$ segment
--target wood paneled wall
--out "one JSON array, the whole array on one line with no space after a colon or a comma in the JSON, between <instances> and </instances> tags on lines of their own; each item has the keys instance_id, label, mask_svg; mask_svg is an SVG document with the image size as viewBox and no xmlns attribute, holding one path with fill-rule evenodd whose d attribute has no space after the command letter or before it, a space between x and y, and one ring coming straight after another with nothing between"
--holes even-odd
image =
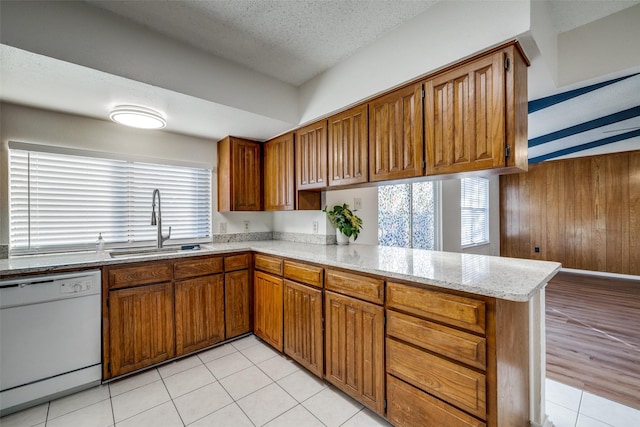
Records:
<instances>
[{"instance_id":1,"label":"wood paneled wall","mask_svg":"<svg viewBox=\"0 0 640 427\"><path fill-rule=\"evenodd\" d=\"M596 271L640 275L640 150L627 152L538 163L530 166L527 173L500 176L501 256L557 261L562 263L563 267Z\"/></svg>"}]
</instances>

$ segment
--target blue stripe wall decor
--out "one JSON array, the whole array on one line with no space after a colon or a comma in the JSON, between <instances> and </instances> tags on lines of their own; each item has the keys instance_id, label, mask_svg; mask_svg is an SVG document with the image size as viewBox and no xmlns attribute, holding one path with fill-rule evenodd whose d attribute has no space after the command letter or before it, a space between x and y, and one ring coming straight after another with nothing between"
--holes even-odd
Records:
<instances>
[{"instance_id":1,"label":"blue stripe wall decor","mask_svg":"<svg viewBox=\"0 0 640 427\"><path fill-rule=\"evenodd\" d=\"M607 146L609 153L625 149L640 149L640 72L622 77L557 94L529 102L529 164L562 157L588 155L588 151L598 147Z\"/></svg>"}]
</instances>

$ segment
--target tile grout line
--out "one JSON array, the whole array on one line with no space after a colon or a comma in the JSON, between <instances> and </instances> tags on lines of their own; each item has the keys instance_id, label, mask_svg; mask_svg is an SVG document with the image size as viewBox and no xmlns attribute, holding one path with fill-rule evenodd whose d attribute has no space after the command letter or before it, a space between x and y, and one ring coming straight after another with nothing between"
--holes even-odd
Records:
<instances>
[{"instance_id":1,"label":"tile grout line","mask_svg":"<svg viewBox=\"0 0 640 427\"><path fill-rule=\"evenodd\" d=\"M249 422L255 426L255 424L248 415L244 411L241 406L237 404L237 400L233 397L220 381L222 378L218 379L215 375L207 365L207 364L203 362L204 365L225 392L231 399L233 402L220 408L215 411L204 416L199 419L194 421L192 424L202 419L227 407L232 405L236 405L249 421ZM218 358L214 359L206 363L210 363L235 353L242 353L234 346L230 343L235 350L235 352ZM228 376L233 375L232 373Z\"/></svg>"},{"instance_id":2,"label":"tile grout line","mask_svg":"<svg viewBox=\"0 0 640 427\"><path fill-rule=\"evenodd\" d=\"M366 407L363 406L362 408L346 420L342 423L341 422L340 426L344 426L347 423L352 419L365 410Z\"/></svg>"},{"instance_id":3,"label":"tile grout line","mask_svg":"<svg viewBox=\"0 0 640 427\"><path fill-rule=\"evenodd\" d=\"M255 423L253 421L240 405L236 402L238 402L229 392L220 381L219 379L218 381L221 386L225 391L231 398L234 401L229 405L234 404L235 404L245 416L249 421L252 424L257 427ZM232 347L236 350L236 352L241 354L246 358L257 368L262 372L262 371L254 362L249 359L243 354L241 350L240 350L231 343ZM257 391L270 385L270 384L267 385L247 395L242 397L241 399ZM275 381L265 373L266 376L273 380L271 384L275 383ZM255 345L260 344L262 343L258 340ZM245 370L250 368L251 367L246 367ZM249 348L253 346L250 346L246 348ZM237 371L240 372L242 371Z\"/></svg>"},{"instance_id":4,"label":"tile grout line","mask_svg":"<svg viewBox=\"0 0 640 427\"><path fill-rule=\"evenodd\" d=\"M321 392L322 390L308 397L302 402L299 401L280 385L277 380L274 379L257 364L247 357L242 351L260 344L265 345L262 341L257 341L256 344L245 348L241 350L234 346L235 349L251 362L253 367L257 368L261 372L265 374L271 381L270 383L253 391L237 400L233 398L229 392L219 380L218 381L223 388L232 398L234 402L243 413L249 419L251 423L255 425L253 421L237 402L246 397L274 384L278 387L295 401L296 405L277 415L262 425L265 425L299 406L309 413L323 425L325 425L317 416L307 409L302 403ZM283 357L287 360L291 360L297 366L301 366L288 357L284 354L275 354L274 356L259 362L260 363L279 357ZM299 369L281 378L282 379L294 374L302 368L297 368ZM230 376L251 368L251 366L229 375Z\"/></svg>"},{"instance_id":5,"label":"tile grout line","mask_svg":"<svg viewBox=\"0 0 640 427\"><path fill-rule=\"evenodd\" d=\"M159 370L158 369L158 374L160 375L163 386L164 386L166 391L170 398L170 400L183 426L183 427L187 425L186 424L180 412L177 407L173 397L169 391L164 380L166 379L160 374ZM175 375L179 373L174 374ZM172 376L167 377L168 378ZM215 380L215 375L214 378Z\"/></svg>"},{"instance_id":6,"label":"tile grout line","mask_svg":"<svg viewBox=\"0 0 640 427\"><path fill-rule=\"evenodd\" d=\"M160 379L144 385L139 387L134 388L123 393L118 394L116 397L127 393L131 391L136 390L145 386L161 381L171 401L172 399L171 394L170 394L162 377L158 371ZM128 417L118 421L118 423L128 420L146 412L147 412L164 404L168 402L166 401L161 403L160 403ZM113 426L116 427L115 414L113 407L113 401L111 397L110 398L112 411L112 415L114 420ZM184 427L184 423L182 420L182 416L180 418ZM153 369L157 371L157 367ZM179 411L178 414L180 416Z\"/></svg>"},{"instance_id":7,"label":"tile grout line","mask_svg":"<svg viewBox=\"0 0 640 427\"><path fill-rule=\"evenodd\" d=\"M45 427L46 427L49 421L49 414L51 405L51 401L47 402L47 410L45 418ZM115 423L114 421L114 425L115 427Z\"/></svg>"},{"instance_id":8,"label":"tile grout line","mask_svg":"<svg viewBox=\"0 0 640 427\"><path fill-rule=\"evenodd\" d=\"M578 424L580 417L582 408L582 404L584 396L584 392L585 391L581 390L579 402L578 407L575 424L576 427L578 426Z\"/></svg>"},{"instance_id":9,"label":"tile grout line","mask_svg":"<svg viewBox=\"0 0 640 427\"><path fill-rule=\"evenodd\" d=\"M113 427L116 427L115 416L115 412L113 406L113 401L112 397L110 384L106 384L107 387L109 398L111 410L111 414L113 423Z\"/></svg>"}]
</instances>

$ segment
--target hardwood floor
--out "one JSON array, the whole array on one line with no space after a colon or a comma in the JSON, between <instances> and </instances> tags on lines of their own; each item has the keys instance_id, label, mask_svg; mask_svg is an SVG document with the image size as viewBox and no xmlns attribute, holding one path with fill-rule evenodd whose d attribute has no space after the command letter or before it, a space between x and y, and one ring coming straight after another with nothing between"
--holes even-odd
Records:
<instances>
[{"instance_id":1,"label":"hardwood floor","mask_svg":"<svg viewBox=\"0 0 640 427\"><path fill-rule=\"evenodd\" d=\"M547 377L640 410L640 281L605 278L568 273L560 273L547 285L546 300L547 367Z\"/></svg>"}]
</instances>

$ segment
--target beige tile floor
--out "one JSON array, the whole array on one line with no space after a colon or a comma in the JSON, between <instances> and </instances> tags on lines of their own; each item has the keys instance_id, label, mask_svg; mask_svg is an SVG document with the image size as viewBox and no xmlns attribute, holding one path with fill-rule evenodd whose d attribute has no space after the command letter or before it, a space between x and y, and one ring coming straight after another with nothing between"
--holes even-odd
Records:
<instances>
[{"instance_id":1,"label":"beige tile floor","mask_svg":"<svg viewBox=\"0 0 640 427\"><path fill-rule=\"evenodd\" d=\"M386 421L341 392L302 369L295 363L276 352L252 335L242 339L130 377L37 406L0 419L0 427L196 427L215 426L219 427L284 426L301 427L330 426L361 427L390 426ZM640 426L640 412L553 381L547 381L547 406L549 414L556 427L621 427Z\"/></svg>"},{"instance_id":2,"label":"beige tile floor","mask_svg":"<svg viewBox=\"0 0 640 427\"><path fill-rule=\"evenodd\" d=\"M289 359L281 355L252 335L239 340L136 375L37 406L0 419L0 427L175 427L191 426L196 427L215 426L219 427L286 426L304 427L323 426L363 427L368 426L390 426L386 421L344 394L306 371Z\"/></svg>"},{"instance_id":3,"label":"beige tile floor","mask_svg":"<svg viewBox=\"0 0 640 427\"><path fill-rule=\"evenodd\" d=\"M636 427L640 426L640 410L634 409L567 385L547 379L546 384L546 411L555 427Z\"/></svg>"}]
</instances>

